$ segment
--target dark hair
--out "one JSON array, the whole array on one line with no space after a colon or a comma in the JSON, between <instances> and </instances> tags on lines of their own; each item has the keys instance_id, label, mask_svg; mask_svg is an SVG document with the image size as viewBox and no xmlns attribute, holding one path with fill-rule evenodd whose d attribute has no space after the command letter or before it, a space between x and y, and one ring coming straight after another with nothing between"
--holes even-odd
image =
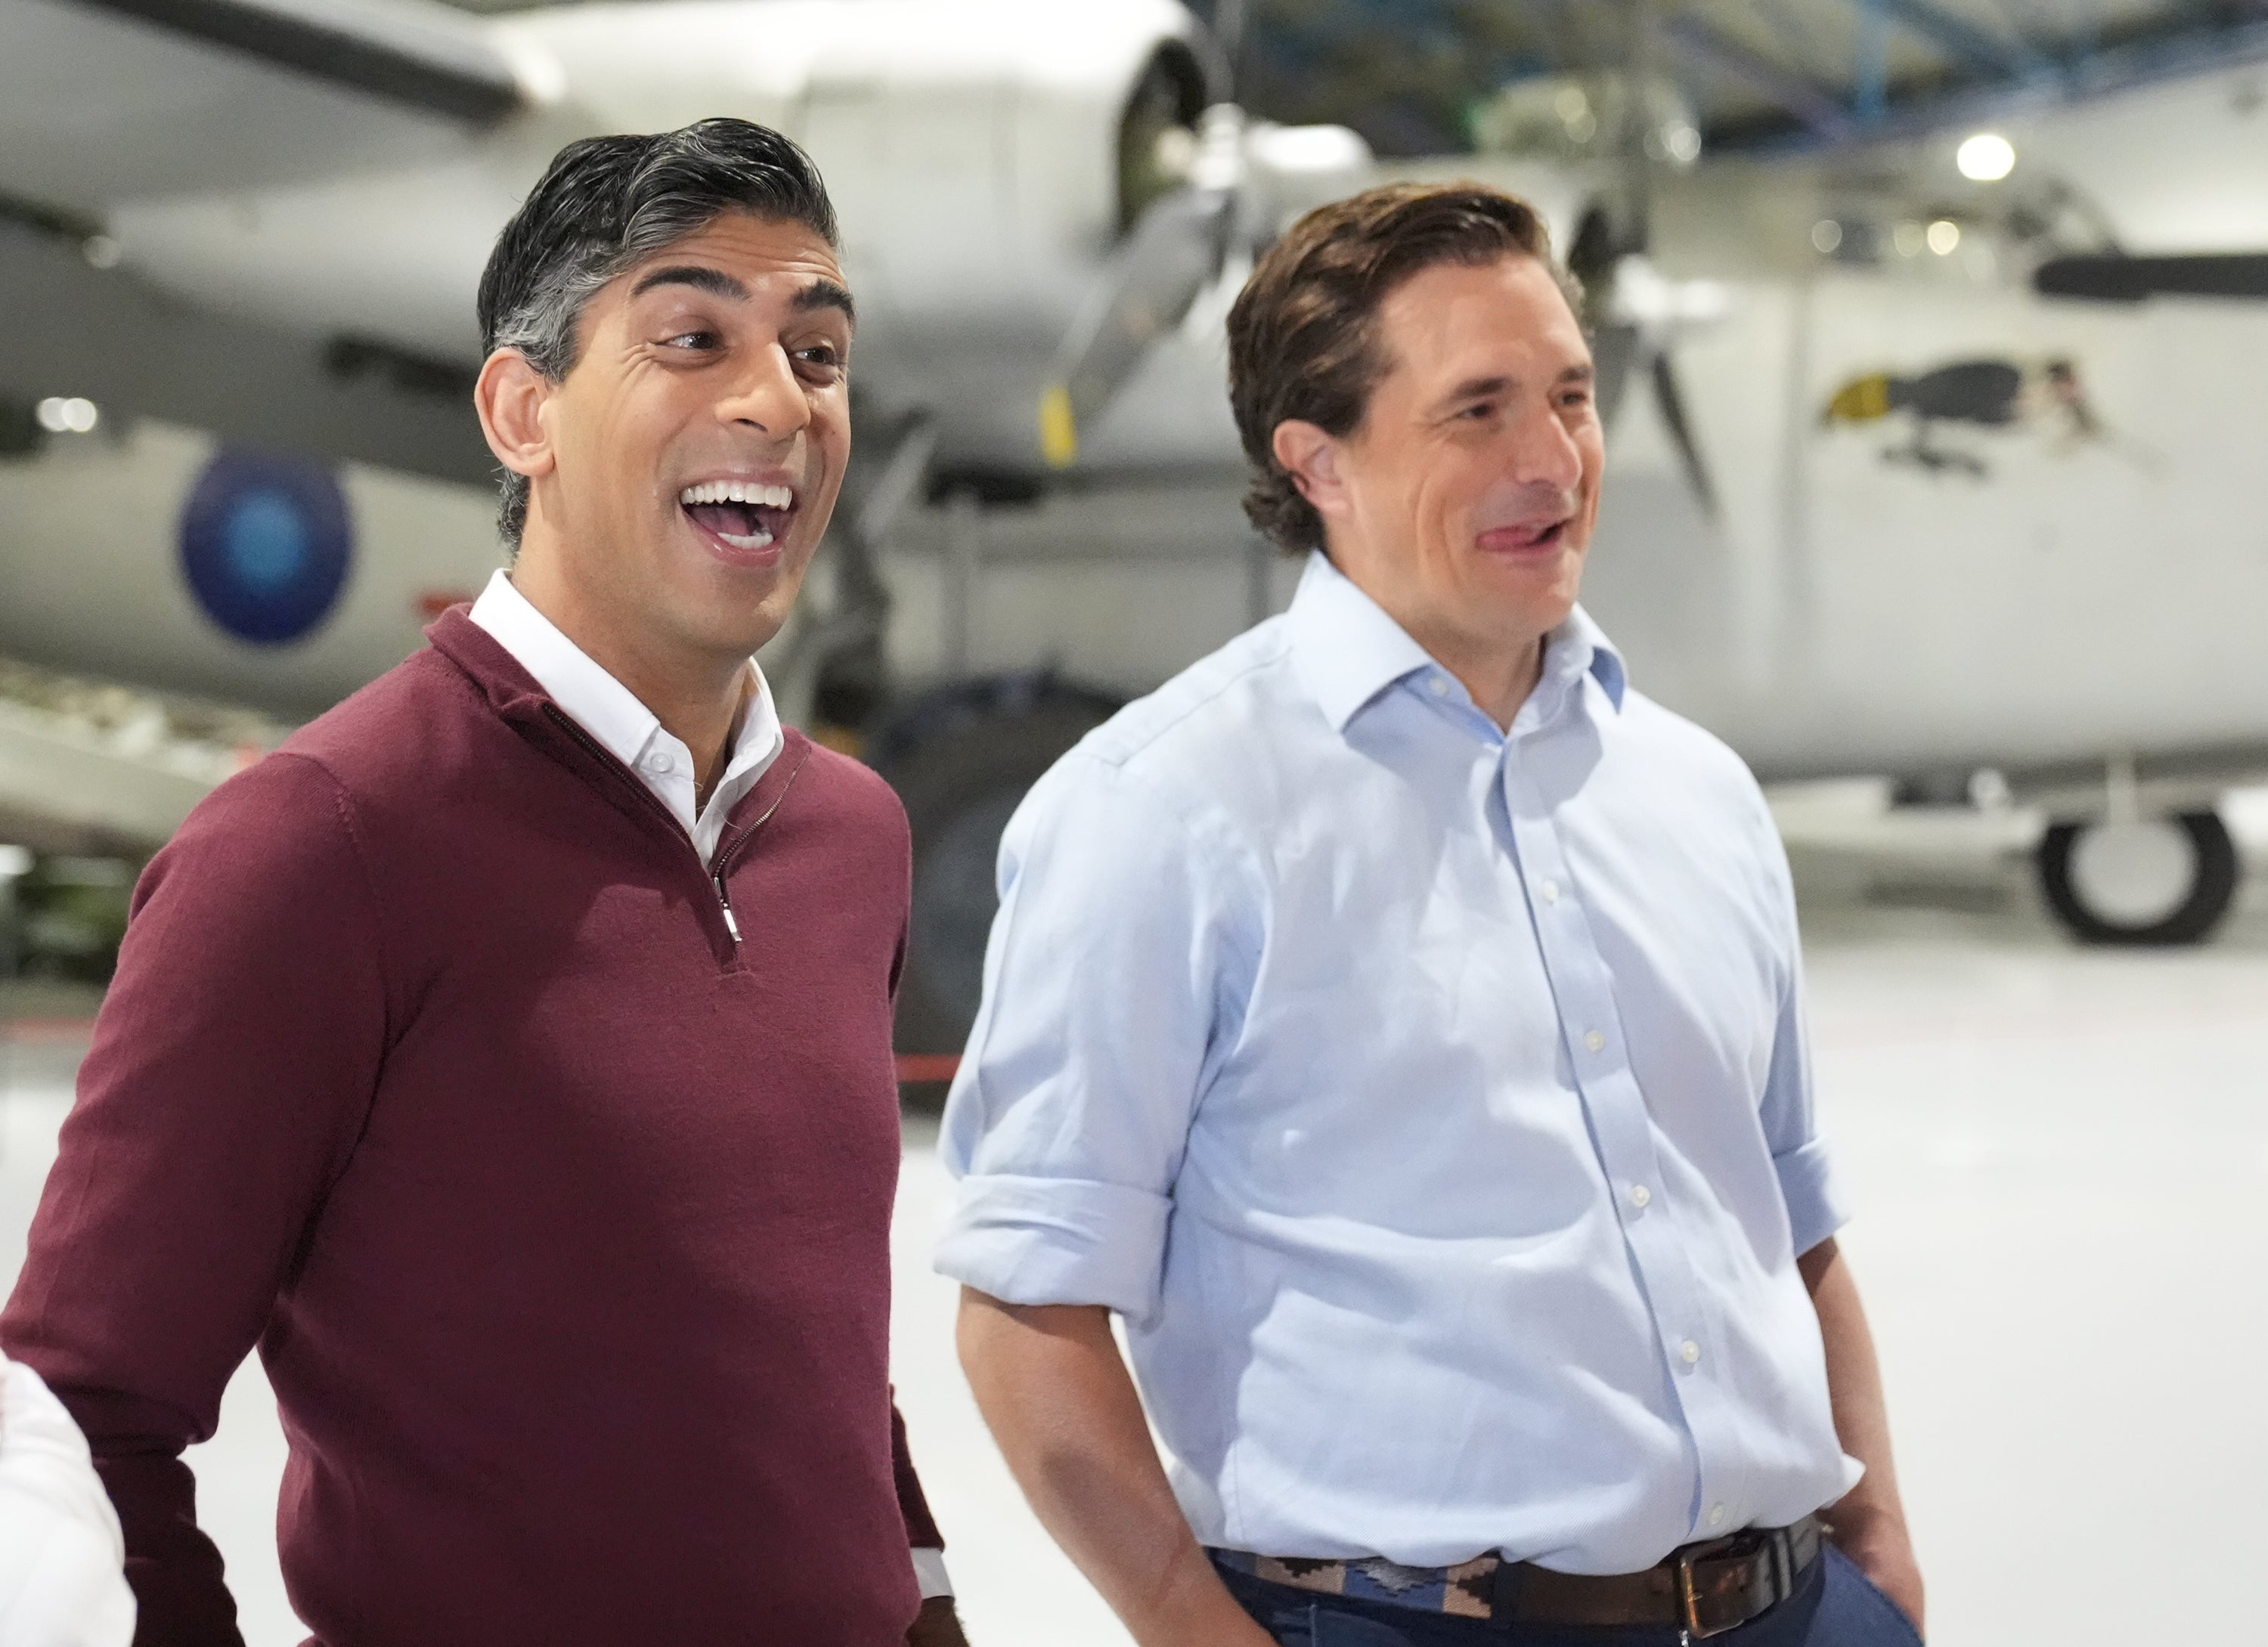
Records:
<instances>
[{"instance_id":1,"label":"dark hair","mask_svg":"<svg viewBox=\"0 0 2268 1647\"><path fill-rule=\"evenodd\" d=\"M549 379L562 379L576 363L579 318L590 298L627 268L733 210L802 224L838 247L837 224L824 184L809 157L792 141L765 127L737 119L712 118L667 133L587 137L563 147L500 234L481 279L476 304L484 353L515 349ZM504 472L498 530L516 549L525 521L529 484L526 477Z\"/></svg>"},{"instance_id":2,"label":"dark hair","mask_svg":"<svg viewBox=\"0 0 2268 1647\"><path fill-rule=\"evenodd\" d=\"M1371 392L1388 366L1376 336L1375 314L1403 280L1443 262L1480 266L1508 255L1528 255L1550 268L1572 305L1580 305L1580 290L1551 258L1547 228L1528 202L1481 184L1404 182L1376 187L1307 213L1261 258L1228 315L1229 389L1233 416L1254 475L1243 505L1255 527L1287 553L1300 553L1322 544L1322 519L1272 453L1273 430L1288 418L1310 422L1335 437L1349 434L1361 424Z\"/></svg>"}]
</instances>

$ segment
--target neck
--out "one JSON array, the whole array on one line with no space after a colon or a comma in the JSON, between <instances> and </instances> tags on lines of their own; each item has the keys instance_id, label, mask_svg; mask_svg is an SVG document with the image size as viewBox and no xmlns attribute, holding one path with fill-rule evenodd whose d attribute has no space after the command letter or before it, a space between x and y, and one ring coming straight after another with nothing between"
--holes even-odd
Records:
<instances>
[{"instance_id":1,"label":"neck","mask_svg":"<svg viewBox=\"0 0 2268 1647\"><path fill-rule=\"evenodd\" d=\"M1508 732L1518 712L1540 680L1543 651L1543 636L1528 637L1513 648L1474 646L1463 636L1430 636L1412 629L1413 637L1463 685L1476 705L1503 731Z\"/></svg>"},{"instance_id":2,"label":"neck","mask_svg":"<svg viewBox=\"0 0 2268 1647\"><path fill-rule=\"evenodd\" d=\"M524 548L509 574L519 593L583 652L639 700L666 731L684 743L695 762L697 791L704 797L725 766L725 757L754 681L746 654L720 654L696 649L623 622L615 604L593 598L560 573L559 556L527 554Z\"/></svg>"},{"instance_id":3,"label":"neck","mask_svg":"<svg viewBox=\"0 0 2268 1647\"><path fill-rule=\"evenodd\" d=\"M1507 734L1519 711L1539 682L1549 630L1510 634L1484 630L1454 622L1406 579L1392 575L1391 556L1366 553L1367 545L1336 540L1327 530L1325 553L1335 569L1379 607L1438 664L1462 684L1475 705Z\"/></svg>"}]
</instances>

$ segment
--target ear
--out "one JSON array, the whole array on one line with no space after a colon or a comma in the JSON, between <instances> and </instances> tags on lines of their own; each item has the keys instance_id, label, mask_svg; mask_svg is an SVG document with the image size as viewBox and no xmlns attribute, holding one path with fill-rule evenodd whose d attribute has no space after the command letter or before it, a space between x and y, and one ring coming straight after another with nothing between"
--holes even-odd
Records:
<instances>
[{"instance_id":1,"label":"ear","mask_svg":"<svg viewBox=\"0 0 2268 1647\"><path fill-rule=\"evenodd\" d=\"M556 462L541 413L556 386L516 349L499 349L486 359L475 386L474 401L487 443L500 465L531 480L552 473Z\"/></svg>"},{"instance_id":2,"label":"ear","mask_svg":"<svg viewBox=\"0 0 2268 1647\"><path fill-rule=\"evenodd\" d=\"M1339 442L1316 424L1291 418L1278 424L1271 437L1271 450L1277 462L1285 470L1307 502L1325 518L1343 517L1351 511L1340 467Z\"/></svg>"}]
</instances>

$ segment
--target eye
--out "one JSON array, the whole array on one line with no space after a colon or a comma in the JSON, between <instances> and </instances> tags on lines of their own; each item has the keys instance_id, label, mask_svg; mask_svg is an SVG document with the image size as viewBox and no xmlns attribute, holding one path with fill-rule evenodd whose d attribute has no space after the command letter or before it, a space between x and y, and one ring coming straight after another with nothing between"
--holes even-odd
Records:
<instances>
[{"instance_id":1,"label":"eye","mask_svg":"<svg viewBox=\"0 0 2268 1647\"><path fill-rule=\"evenodd\" d=\"M815 374L829 376L842 372L845 364L841 352L832 343L818 343L794 350L795 359Z\"/></svg>"},{"instance_id":2,"label":"eye","mask_svg":"<svg viewBox=\"0 0 2268 1647\"><path fill-rule=\"evenodd\" d=\"M693 352L710 350L718 346L720 341L714 332L704 329L693 329L675 335L663 340L663 347Z\"/></svg>"},{"instance_id":3,"label":"eye","mask_svg":"<svg viewBox=\"0 0 2268 1647\"><path fill-rule=\"evenodd\" d=\"M1497 408L1495 401L1482 401L1461 409L1456 415L1461 421L1479 422L1485 421L1493 416Z\"/></svg>"}]
</instances>

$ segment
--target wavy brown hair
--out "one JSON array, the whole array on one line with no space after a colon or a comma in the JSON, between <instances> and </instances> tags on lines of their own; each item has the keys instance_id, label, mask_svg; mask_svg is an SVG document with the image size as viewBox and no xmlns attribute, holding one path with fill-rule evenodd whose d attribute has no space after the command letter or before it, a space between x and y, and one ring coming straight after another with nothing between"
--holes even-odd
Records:
<instances>
[{"instance_id":1,"label":"wavy brown hair","mask_svg":"<svg viewBox=\"0 0 2268 1647\"><path fill-rule=\"evenodd\" d=\"M1322 519L1272 453L1273 430L1288 418L1311 423L1338 437L1360 426L1372 390L1390 364L1377 338L1376 312L1399 284L1425 268L1446 263L1483 266L1511 254L1532 257L1550 268L1580 313L1580 289L1552 260L1547 227L1533 206L1516 197L1478 183L1404 183L1380 187L1309 212L1263 254L1234 304L1227 320L1230 400L1242 445L1254 474L1243 506L1254 526L1286 553L1302 553L1322 543Z\"/></svg>"}]
</instances>

